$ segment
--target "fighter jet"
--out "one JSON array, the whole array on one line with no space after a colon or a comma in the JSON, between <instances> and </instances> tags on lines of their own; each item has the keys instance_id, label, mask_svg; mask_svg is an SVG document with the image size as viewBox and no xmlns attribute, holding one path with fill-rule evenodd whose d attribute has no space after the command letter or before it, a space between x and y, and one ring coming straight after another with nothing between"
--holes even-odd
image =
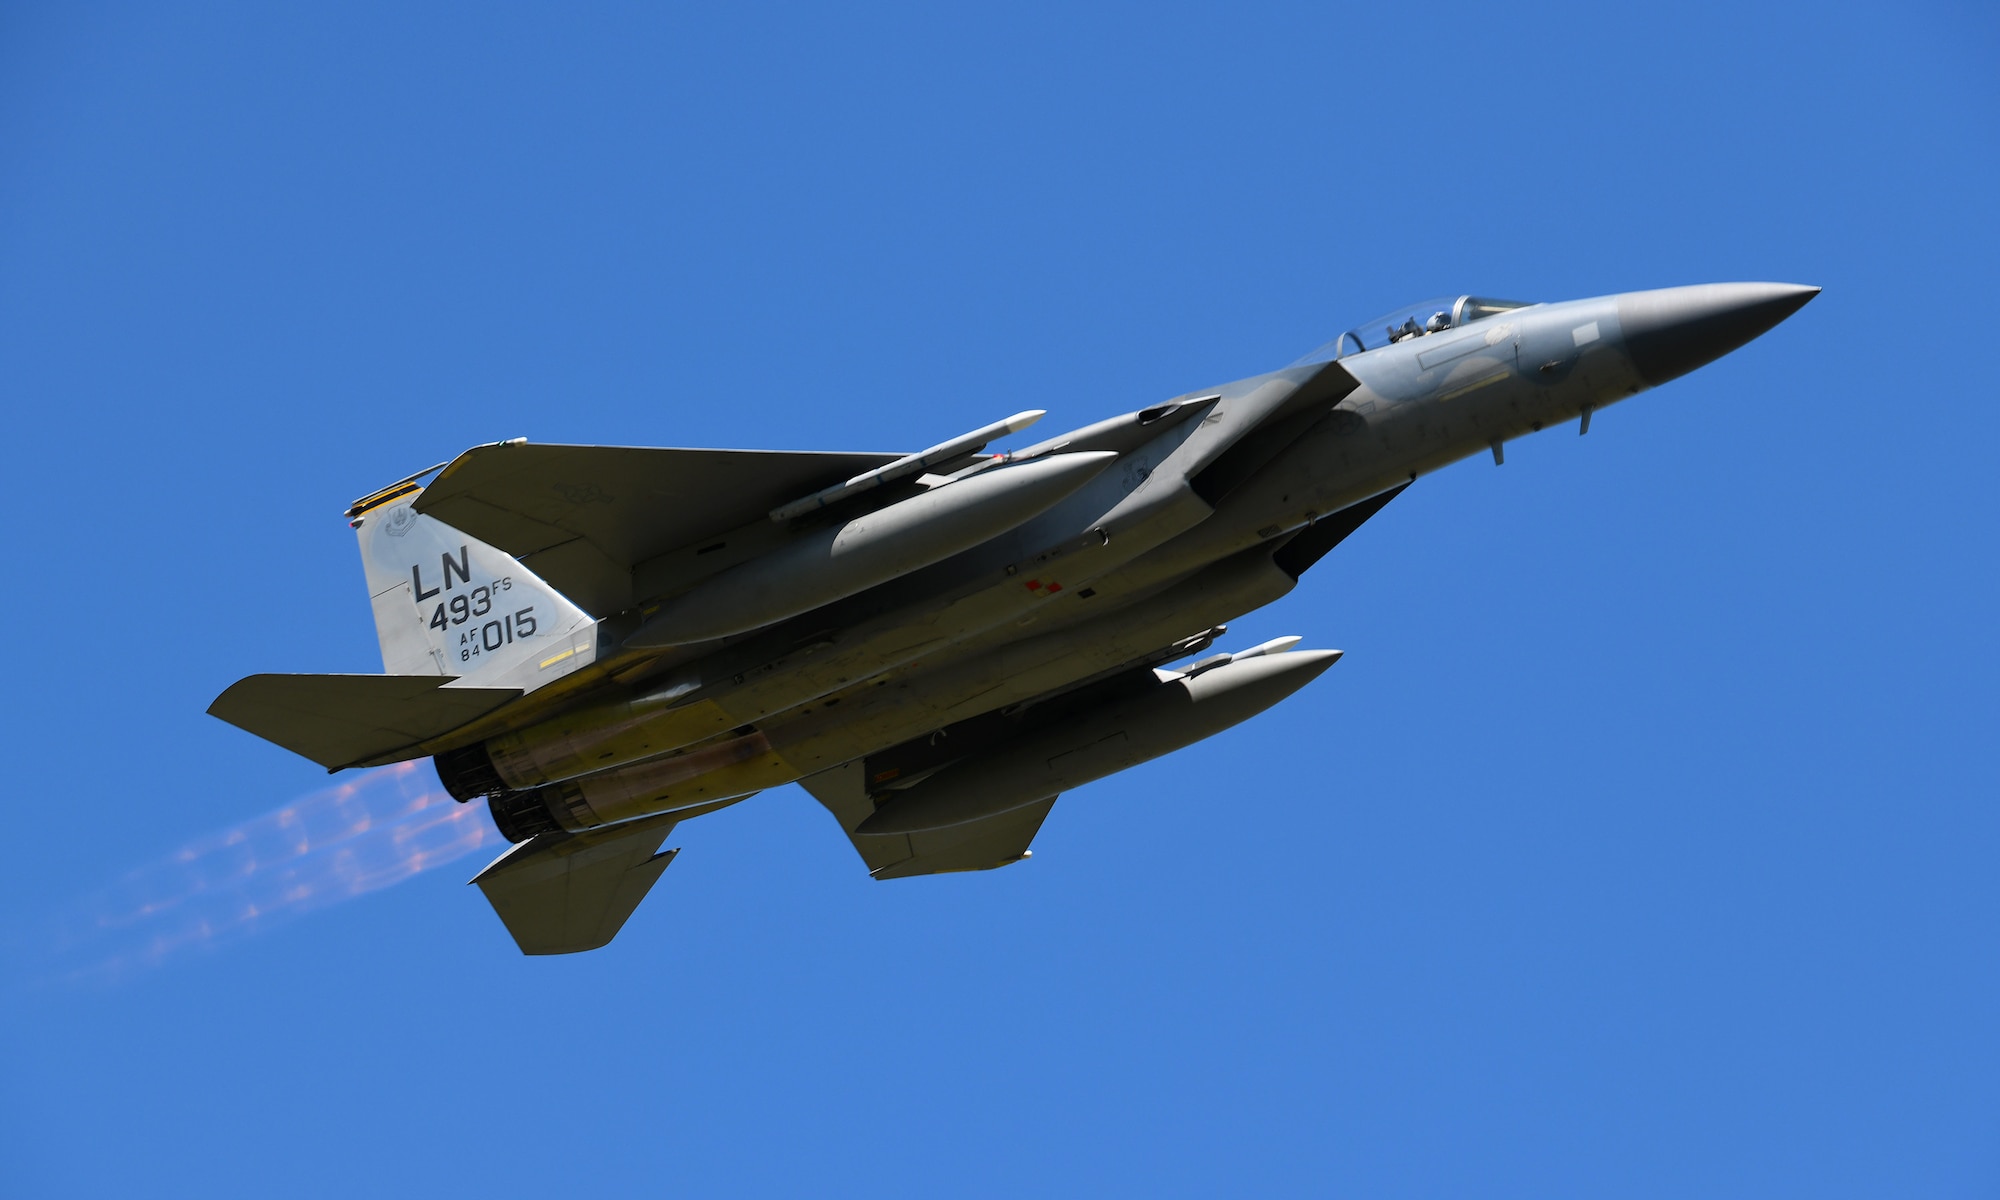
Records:
<instances>
[{"instance_id":1,"label":"fighter jet","mask_svg":"<svg viewBox=\"0 0 2000 1200\"><path fill-rule=\"evenodd\" d=\"M345 512L357 533L385 675L252 675L224 691L209 712L334 771L431 757L443 788L461 802L483 801L512 847L474 879L525 954L569 953L609 943L678 851L659 852L674 825L797 781L831 813L876 880L994 868L1021 861L1059 795L1216 734L1282 701L1334 665L1340 651L1300 649L1298 637L1214 653L1228 622L1289 594L1309 569L1422 475L1562 422L1588 432L1595 411L1691 371L1773 328L1819 292L1803 285L1740 283L1673 288L1554 303L1525 303L1463 295L1405 307L1355 327L1283 369L1182 395L1001 454L987 448L1044 415L1025 411L913 454L802 452L489 443L361 498Z\"/></svg>"}]
</instances>

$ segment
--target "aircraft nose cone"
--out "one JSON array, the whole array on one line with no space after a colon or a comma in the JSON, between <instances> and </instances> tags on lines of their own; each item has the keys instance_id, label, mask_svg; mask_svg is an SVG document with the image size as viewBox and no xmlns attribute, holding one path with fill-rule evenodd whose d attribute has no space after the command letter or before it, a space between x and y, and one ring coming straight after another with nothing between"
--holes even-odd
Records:
<instances>
[{"instance_id":1,"label":"aircraft nose cone","mask_svg":"<svg viewBox=\"0 0 2000 1200\"><path fill-rule=\"evenodd\" d=\"M1768 331L1820 293L1817 287L1778 283L1725 283L1664 289L1619 295L1617 305L1627 351L1643 379L1654 387L1723 356Z\"/></svg>"}]
</instances>

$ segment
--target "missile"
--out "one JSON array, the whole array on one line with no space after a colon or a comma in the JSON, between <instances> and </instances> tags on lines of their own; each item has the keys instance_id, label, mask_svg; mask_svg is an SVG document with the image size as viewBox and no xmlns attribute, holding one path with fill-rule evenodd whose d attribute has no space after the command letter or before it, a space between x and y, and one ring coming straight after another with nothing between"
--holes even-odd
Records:
<instances>
[{"instance_id":1,"label":"missile","mask_svg":"<svg viewBox=\"0 0 2000 1200\"><path fill-rule=\"evenodd\" d=\"M1137 698L1032 730L994 749L975 754L903 790L889 793L854 832L864 835L902 835L945 829L1017 809L1179 749L1249 719L1299 690L1341 658L1341 651L1268 652L1261 646L1256 653L1191 674L1171 673Z\"/></svg>"},{"instance_id":2,"label":"missile","mask_svg":"<svg viewBox=\"0 0 2000 1200\"><path fill-rule=\"evenodd\" d=\"M663 603L625 643L631 649L662 649L748 632L841 599L951 557L1036 517L1090 482L1118 456L1112 451L1054 454L954 481L808 536L764 556L730 568Z\"/></svg>"},{"instance_id":3,"label":"missile","mask_svg":"<svg viewBox=\"0 0 2000 1200\"><path fill-rule=\"evenodd\" d=\"M1295 634L1274 639L1242 651L1212 655L1199 660L1182 670L1183 674L1193 676L1235 662L1257 657L1289 651L1304 639Z\"/></svg>"},{"instance_id":4,"label":"missile","mask_svg":"<svg viewBox=\"0 0 2000 1200\"><path fill-rule=\"evenodd\" d=\"M918 453L906 456L771 511L768 517L774 522L782 523L862 492L908 477L982 449L991 441L1029 427L1045 415L1045 410L1027 410Z\"/></svg>"}]
</instances>

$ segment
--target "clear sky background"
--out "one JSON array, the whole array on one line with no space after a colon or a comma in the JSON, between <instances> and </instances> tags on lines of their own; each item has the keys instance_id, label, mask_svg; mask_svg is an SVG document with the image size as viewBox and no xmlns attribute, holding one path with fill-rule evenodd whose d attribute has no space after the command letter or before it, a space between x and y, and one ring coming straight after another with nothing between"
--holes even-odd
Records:
<instances>
[{"instance_id":1,"label":"clear sky background","mask_svg":"<svg viewBox=\"0 0 2000 1200\"><path fill-rule=\"evenodd\" d=\"M2000 170L2000 32L1984 4L1384 5L911 8L633 7L13 5L0 12L0 390L7 418L9 866L0 873L0 1190L11 1196L662 1193L705 1195L1992 1196L2000 1186L2000 784L1995 767L1996 186ZM878 885L819 806L789 787L677 830L684 852L611 948L578 957L524 960L467 879L492 850L479 825L431 822L421 771L329 800L318 768L203 715L214 694L249 672L381 669L345 504L406 473L495 439L908 451L1028 406L1051 410L1040 434L1281 365L1360 318L1441 291L1549 299L1739 278L1821 284L1821 298L1739 354L1632 402L1425 479L1224 645L1295 633L1349 656L1296 699L1209 742L1064 798L1023 866ZM432 856L289 850L278 811L314 818L366 803Z\"/></svg>"}]
</instances>

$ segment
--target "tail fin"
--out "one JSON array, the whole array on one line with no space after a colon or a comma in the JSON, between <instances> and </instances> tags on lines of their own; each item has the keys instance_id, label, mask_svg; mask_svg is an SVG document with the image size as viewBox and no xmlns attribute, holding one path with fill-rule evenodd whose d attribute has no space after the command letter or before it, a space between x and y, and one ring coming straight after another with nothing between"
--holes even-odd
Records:
<instances>
[{"instance_id":1,"label":"tail fin","mask_svg":"<svg viewBox=\"0 0 2000 1200\"><path fill-rule=\"evenodd\" d=\"M594 660L596 622L509 555L412 508L426 471L356 502L346 513L356 530L385 667L391 675L444 675L466 678L484 687L535 689Z\"/></svg>"}]
</instances>

